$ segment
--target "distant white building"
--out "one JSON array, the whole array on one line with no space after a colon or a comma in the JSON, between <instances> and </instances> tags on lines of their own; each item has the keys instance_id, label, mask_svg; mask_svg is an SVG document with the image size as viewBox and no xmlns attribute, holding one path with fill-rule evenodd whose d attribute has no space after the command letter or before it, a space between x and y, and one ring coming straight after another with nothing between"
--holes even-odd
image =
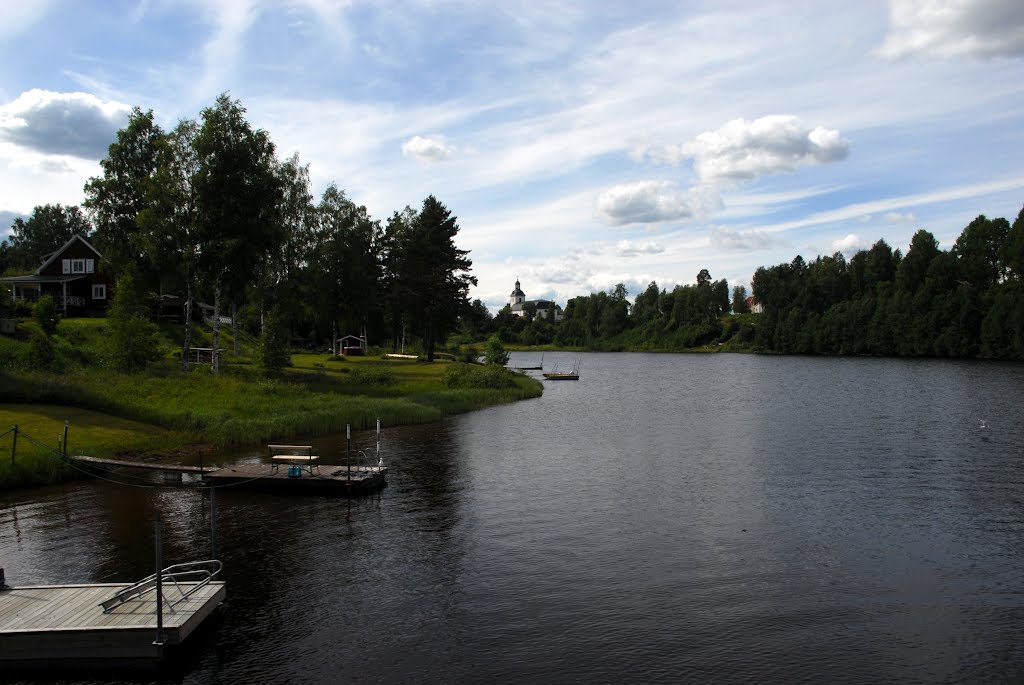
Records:
<instances>
[{"instance_id":1,"label":"distant white building","mask_svg":"<svg viewBox=\"0 0 1024 685\"><path fill-rule=\"evenodd\" d=\"M554 322L562 321L563 312L561 307L552 301L544 300L526 300L525 295L521 289L518 279L509 299L509 308L512 315L519 317L525 317L527 309L533 307L536 318L550 319L552 309L554 313Z\"/></svg>"}]
</instances>

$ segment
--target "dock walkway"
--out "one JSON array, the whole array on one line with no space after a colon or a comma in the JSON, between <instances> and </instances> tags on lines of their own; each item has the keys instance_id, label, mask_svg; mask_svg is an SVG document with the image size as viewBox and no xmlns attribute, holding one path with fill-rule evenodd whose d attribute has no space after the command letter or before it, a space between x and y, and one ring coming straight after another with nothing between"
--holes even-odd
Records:
<instances>
[{"instance_id":1,"label":"dock walkway","mask_svg":"<svg viewBox=\"0 0 1024 685\"><path fill-rule=\"evenodd\" d=\"M68 457L73 461L86 466L123 467L147 470L177 473L188 473L201 474L210 473L217 470L217 467L202 467L198 466L142 462L136 461L120 460L77 455Z\"/></svg>"},{"instance_id":2,"label":"dock walkway","mask_svg":"<svg viewBox=\"0 0 1024 685\"><path fill-rule=\"evenodd\" d=\"M163 613L164 644L155 644L157 625L155 597L153 593L128 600L105 613L100 604L131 584L93 584L14 587L0 591L0 663L11 663L23 666L65 664L95 665L99 662L143 663L161 659L164 647L179 645L224 600L226 593L224 581L211 581L171 608L165 605ZM165 586L164 596L172 600L177 590ZM180 583L184 588L197 583Z\"/></svg>"},{"instance_id":3,"label":"dock walkway","mask_svg":"<svg viewBox=\"0 0 1024 685\"><path fill-rule=\"evenodd\" d=\"M258 489L276 492L303 493L348 496L362 494L386 486L387 467L352 465L350 471L346 465L321 464L318 473L301 472L299 477L289 476L287 471L274 470L266 464L240 464L223 468L204 475L204 481L215 486L235 485L252 489Z\"/></svg>"}]
</instances>

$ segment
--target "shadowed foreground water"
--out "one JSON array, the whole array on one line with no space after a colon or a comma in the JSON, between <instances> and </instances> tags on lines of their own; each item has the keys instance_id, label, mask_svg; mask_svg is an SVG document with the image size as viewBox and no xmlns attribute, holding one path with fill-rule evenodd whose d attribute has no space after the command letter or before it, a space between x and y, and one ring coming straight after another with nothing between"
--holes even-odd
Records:
<instances>
[{"instance_id":1,"label":"shadowed foreground water","mask_svg":"<svg viewBox=\"0 0 1024 685\"><path fill-rule=\"evenodd\" d=\"M434 682L818 682L841 683L1024 682L1024 432L1020 420L1024 366L991 363L702 355L583 355L580 382L547 383L544 397L427 426L385 429L383 448L391 485L379 495L352 501L218 491L217 536L230 600L178 666L156 676L124 677L129 682L233 683ZM0 564L13 584L128 581L152 572L152 514L162 511L167 563L208 557L210 552L208 499L195 490L147 488L95 481L0 497ZM322 454L340 454L343 436L318 440ZM545 364L571 365L575 356L546 354ZM540 356L519 354L511 365L532 365ZM358 434L357 447L369 446L373 436Z\"/></svg>"}]
</instances>

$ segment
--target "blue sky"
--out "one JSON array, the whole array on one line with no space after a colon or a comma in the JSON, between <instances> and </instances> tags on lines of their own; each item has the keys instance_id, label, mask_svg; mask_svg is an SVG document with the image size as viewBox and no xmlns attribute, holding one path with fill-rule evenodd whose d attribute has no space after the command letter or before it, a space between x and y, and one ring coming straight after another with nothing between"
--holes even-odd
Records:
<instances>
[{"instance_id":1,"label":"blue sky","mask_svg":"<svg viewBox=\"0 0 1024 685\"><path fill-rule=\"evenodd\" d=\"M0 238L15 218L44 203L76 204L132 105L152 110L165 129L198 114L224 90L241 100L253 125L269 131L282 158L297 152L310 169L316 198L332 181L380 221L433 193L460 218L459 247L470 250L479 284L472 294L497 310L519 278L528 297L560 301L625 283L632 298L654 279L662 288L693 281L701 269L747 287L756 267L867 247L880 237L905 250L917 228L929 229L946 249L977 214L1015 218L1024 201L1024 4L1017 0L699 2L443 1L373 2L225 0L106 2L37 1L0 4Z\"/></svg>"}]
</instances>

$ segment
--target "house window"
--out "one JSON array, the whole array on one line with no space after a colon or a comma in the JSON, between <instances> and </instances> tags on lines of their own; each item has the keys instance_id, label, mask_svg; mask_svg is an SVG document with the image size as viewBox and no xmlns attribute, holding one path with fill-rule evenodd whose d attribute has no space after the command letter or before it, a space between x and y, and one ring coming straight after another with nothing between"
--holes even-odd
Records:
<instances>
[{"instance_id":1,"label":"house window","mask_svg":"<svg viewBox=\"0 0 1024 685\"><path fill-rule=\"evenodd\" d=\"M97 300L106 300L106 284L94 284L92 287L92 299Z\"/></svg>"},{"instance_id":2,"label":"house window","mask_svg":"<svg viewBox=\"0 0 1024 685\"><path fill-rule=\"evenodd\" d=\"M72 274L85 274L85 259L71 259L72 265Z\"/></svg>"}]
</instances>

